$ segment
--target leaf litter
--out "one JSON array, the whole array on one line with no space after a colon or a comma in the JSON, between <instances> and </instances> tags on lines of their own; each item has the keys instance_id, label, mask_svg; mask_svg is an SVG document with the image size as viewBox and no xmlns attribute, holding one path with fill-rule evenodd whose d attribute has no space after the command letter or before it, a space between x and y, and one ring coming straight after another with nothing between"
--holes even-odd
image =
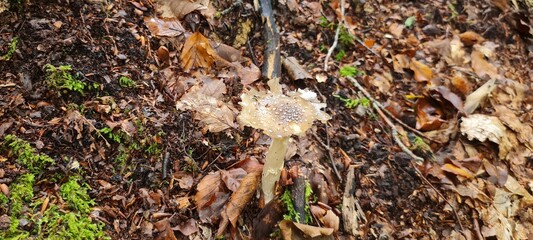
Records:
<instances>
[{"instance_id":1,"label":"leaf litter","mask_svg":"<svg viewBox=\"0 0 533 240\"><path fill-rule=\"evenodd\" d=\"M249 238L258 232L275 232L287 239L310 237L325 239L351 237L370 239L386 236L393 238L466 238L529 239L533 225L531 160L533 156L531 103L532 73L527 64L528 39L522 28L532 22L514 20L524 10L515 5L516 14L502 15L494 9L510 10L505 1L455 3L445 4L438 2L344 3L351 12L342 17L339 1L331 1L329 5L306 1L281 1L275 18L283 32L281 52L294 66L284 66L293 77L284 76L282 82L285 89L314 88L328 103L328 112L333 118L327 125L314 127L303 136L291 140L278 190L292 189L296 178L292 169L302 169L313 193L309 205L313 219L308 225L281 218L288 210L278 206L261 206L257 187L260 181L259 171L269 139L258 132L239 125L235 118L240 110L238 96L249 87L264 89L258 65L263 60L260 24L254 24L252 4L247 3L220 16L213 13L233 6L231 2L161 0L154 4L150 1L132 1L127 4L82 2L65 6L25 4L29 12L39 11L43 14L10 19L4 10L0 16L12 28L21 21L28 21L28 29L20 32L9 30L0 38L0 53L6 53L9 40L19 33L24 45L16 50L11 61L0 60L0 117L2 121L0 135L16 134L28 140L37 149L64 163L46 170L35 189L36 199L52 199L57 190L54 174L75 174L73 169L80 169L95 198L94 219L108 225L106 234L113 237L171 239L211 239L217 236ZM418 169L436 188L423 184L406 155L391 140L391 135L372 111L354 112L333 95L355 101L361 94L338 74L339 66L354 65L362 74L358 78L381 103L387 103L403 125L400 136L410 149L427 160ZM60 98L43 82L43 67L46 63L72 65L81 80L94 86L81 95L70 93ZM335 49L339 56L327 73L320 66L325 54L319 49L330 46L335 27L344 18L347 32L355 36ZM2 194L10 192L11 182L25 171L3 147L0 153ZM226 45L236 41L236 34L226 28L241 18L252 25L248 40L238 47ZM357 225L347 229L345 216L338 209L358 211ZM127 75L137 82L134 89L123 88L114 77ZM347 184L346 169L354 169L354 184ZM64 12L84 15L84 21L65 16ZM340 169L341 179L334 178L331 163ZM440 191L450 204L445 204L434 191ZM100 132L107 127L114 138ZM0 208L0 215L7 216L6 208ZM458 211L456 220L450 208ZM423 136L413 134L417 128Z\"/></svg>"}]
</instances>

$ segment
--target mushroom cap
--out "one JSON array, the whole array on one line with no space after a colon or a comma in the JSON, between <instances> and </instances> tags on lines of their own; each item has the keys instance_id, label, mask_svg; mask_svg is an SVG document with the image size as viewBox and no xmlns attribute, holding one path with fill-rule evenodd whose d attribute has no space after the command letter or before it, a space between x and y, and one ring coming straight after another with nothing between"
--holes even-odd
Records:
<instances>
[{"instance_id":1,"label":"mushroom cap","mask_svg":"<svg viewBox=\"0 0 533 240\"><path fill-rule=\"evenodd\" d=\"M261 92L253 89L241 95L241 104L243 107L238 119L242 124L258 129L262 129L269 136L273 138L279 138L293 135L300 135L306 132L312 125L315 120L319 120L325 123L331 116L320 110L327 105L318 101L316 93L306 90L300 90L297 92L290 92L285 95L280 93L266 92Z\"/></svg>"}]
</instances>

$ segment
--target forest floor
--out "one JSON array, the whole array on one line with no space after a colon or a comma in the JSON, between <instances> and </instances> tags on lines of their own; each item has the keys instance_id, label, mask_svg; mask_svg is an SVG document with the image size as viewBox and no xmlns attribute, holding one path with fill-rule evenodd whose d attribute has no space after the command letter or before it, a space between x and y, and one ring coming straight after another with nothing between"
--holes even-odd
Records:
<instances>
[{"instance_id":1,"label":"forest floor","mask_svg":"<svg viewBox=\"0 0 533 240\"><path fill-rule=\"evenodd\" d=\"M533 239L533 35L531 1L385 1L349 1L343 4L338 0L286 0L273 2L274 16L280 35L280 51L283 63L280 82L287 95L304 88L314 92L331 119L324 123L317 121L307 132L291 137L275 199L265 206L260 189L260 172L271 140L264 131L247 126L238 118L243 108L241 96L253 90L267 92L267 79L261 76L261 67L266 63L264 21L253 1L161 0L158 4L150 0L115 1L107 0L9 0L0 3L0 239L215 239L511 239Z\"/></svg>"}]
</instances>

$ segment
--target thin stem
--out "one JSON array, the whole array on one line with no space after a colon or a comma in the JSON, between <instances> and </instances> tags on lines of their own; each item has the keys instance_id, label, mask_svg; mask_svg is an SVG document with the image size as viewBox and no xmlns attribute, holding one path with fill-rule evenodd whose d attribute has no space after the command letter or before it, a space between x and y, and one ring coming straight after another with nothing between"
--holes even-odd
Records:
<instances>
[{"instance_id":1,"label":"thin stem","mask_svg":"<svg viewBox=\"0 0 533 240\"><path fill-rule=\"evenodd\" d=\"M281 138L273 138L272 142L266 155L266 158L262 174L262 189L264 196L264 203L266 204L274 198L275 194L275 187L280 178L281 171L284 165L284 160L288 147L289 137L283 137Z\"/></svg>"}]
</instances>

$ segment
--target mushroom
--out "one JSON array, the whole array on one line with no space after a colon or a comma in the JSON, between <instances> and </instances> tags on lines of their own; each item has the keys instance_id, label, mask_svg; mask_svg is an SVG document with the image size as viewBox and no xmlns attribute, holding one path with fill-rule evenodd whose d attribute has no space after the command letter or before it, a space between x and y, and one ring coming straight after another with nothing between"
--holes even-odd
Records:
<instances>
[{"instance_id":1,"label":"mushroom","mask_svg":"<svg viewBox=\"0 0 533 240\"><path fill-rule=\"evenodd\" d=\"M276 182L278 182L284 164L284 160L288 145L289 140L292 135L302 135L310 128L315 120L319 120L325 123L331 116L320 110L327 105L318 101L317 94L311 91L301 89L283 94L279 83L279 79L275 78L268 82L271 91L258 91L253 89L248 92L241 95L241 100L240 104L243 108L238 118L239 122L244 125L263 130L265 134L272 138L272 142L267 152L262 174L262 188L265 205L274 198Z\"/></svg>"}]
</instances>

